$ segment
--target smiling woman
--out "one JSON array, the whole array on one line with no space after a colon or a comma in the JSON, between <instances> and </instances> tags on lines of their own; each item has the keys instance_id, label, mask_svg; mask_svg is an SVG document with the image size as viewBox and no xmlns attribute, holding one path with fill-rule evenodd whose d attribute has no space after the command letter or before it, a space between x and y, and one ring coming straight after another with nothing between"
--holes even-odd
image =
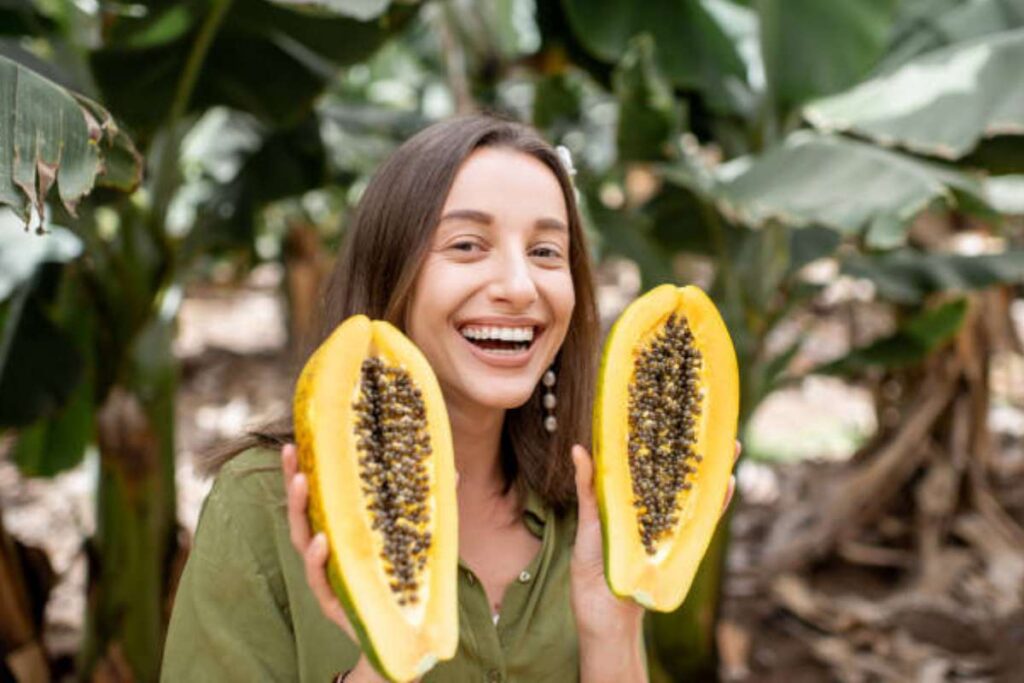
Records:
<instances>
[{"instance_id":1,"label":"smiling woman","mask_svg":"<svg viewBox=\"0 0 1024 683\"><path fill-rule=\"evenodd\" d=\"M587 451L598 334L591 269L571 182L554 149L529 127L487 114L440 122L414 136L385 161L365 191L322 301L320 343L344 319L359 313L394 324L419 347L437 377L450 421L458 473L459 644L456 656L427 672L423 681L489 681L644 680L639 606L612 596L604 580L600 532ZM309 483L296 470L291 417L219 448L205 463L218 477L202 512L193 550L179 585L166 647L163 680L328 680L342 673L349 683L379 680L325 579L326 540L311 536L306 516ZM551 410L557 415L557 430L544 429Z\"/></svg>"}]
</instances>

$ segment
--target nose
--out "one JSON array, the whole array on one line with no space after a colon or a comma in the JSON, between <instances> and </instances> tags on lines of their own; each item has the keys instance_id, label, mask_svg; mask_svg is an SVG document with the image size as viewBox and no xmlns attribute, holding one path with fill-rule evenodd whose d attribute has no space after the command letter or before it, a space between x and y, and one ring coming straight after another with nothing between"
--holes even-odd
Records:
<instances>
[{"instance_id":1,"label":"nose","mask_svg":"<svg viewBox=\"0 0 1024 683\"><path fill-rule=\"evenodd\" d=\"M496 269L488 289L492 299L506 302L516 309L524 309L534 302L538 297L537 287L531 272L530 266L525 256L516 254L506 254L496 265Z\"/></svg>"}]
</instances>

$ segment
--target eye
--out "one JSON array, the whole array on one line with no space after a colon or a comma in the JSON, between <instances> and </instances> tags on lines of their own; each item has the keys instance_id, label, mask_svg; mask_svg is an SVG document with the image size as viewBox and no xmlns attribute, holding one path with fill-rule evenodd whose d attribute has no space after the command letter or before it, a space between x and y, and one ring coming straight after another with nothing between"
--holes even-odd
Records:
<instances>
[{"instance_id":1,"label":"eye","mask_svg":"<svg viewBox=\"0 0 1024 683\"><path fill-rule=\"evenodd\" d=\"M475 249L480 248L480 245L475 242L467 240L464 240L453 243L449 248L458 251L466 253L471 253Z\"/></svg>"},{"instance_id":2,"label":"eye","mask_svg":"<svg viewBox=\"0 0 1024 683\"><path fill-rule=\"evenodd\" d=\"M558 258L562 255L559 250L555 248L546 246L541 246L533 249L532 253L542 258Z\"/></svg>"}]
</instances>

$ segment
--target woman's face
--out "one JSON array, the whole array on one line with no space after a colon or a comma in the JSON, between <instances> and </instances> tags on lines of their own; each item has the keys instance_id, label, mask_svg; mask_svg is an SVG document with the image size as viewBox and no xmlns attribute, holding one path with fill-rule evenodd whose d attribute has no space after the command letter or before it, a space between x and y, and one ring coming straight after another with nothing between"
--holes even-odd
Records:
<instances>
[{"instance_id":1,"label":"woman's face","mask_svg":"<svg viewBox=\"0 0 1024 683\"><path fill-rule=\"evenodd\" d=\"M527 402L564 340L576 300L569 265L568 211L557 178L541 161L527 154L504 148L483 147L470 154L457 173L416 282L405 329L430 362L448 402L457 401L505 410Z\"/></svg>"}]
</instances>

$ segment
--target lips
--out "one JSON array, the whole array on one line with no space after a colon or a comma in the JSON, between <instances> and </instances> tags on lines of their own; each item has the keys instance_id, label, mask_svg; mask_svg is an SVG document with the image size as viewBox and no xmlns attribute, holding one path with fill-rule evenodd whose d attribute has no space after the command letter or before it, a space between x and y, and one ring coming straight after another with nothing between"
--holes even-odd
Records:
<instances>
[{"instance_id":1,"label":"lips","mask_svg":"<svg viewBox=\"0 0 1024 683\"><path fill-rule=\"evenodd\" d=\"M530 360L539 339L544 331L542 326L535 326L532 342L504 342L489 340L470 341L460 331L456 330L457 335L475 357L488 365L505 368L525 366Z\"/></svg>"}]
</instances>

